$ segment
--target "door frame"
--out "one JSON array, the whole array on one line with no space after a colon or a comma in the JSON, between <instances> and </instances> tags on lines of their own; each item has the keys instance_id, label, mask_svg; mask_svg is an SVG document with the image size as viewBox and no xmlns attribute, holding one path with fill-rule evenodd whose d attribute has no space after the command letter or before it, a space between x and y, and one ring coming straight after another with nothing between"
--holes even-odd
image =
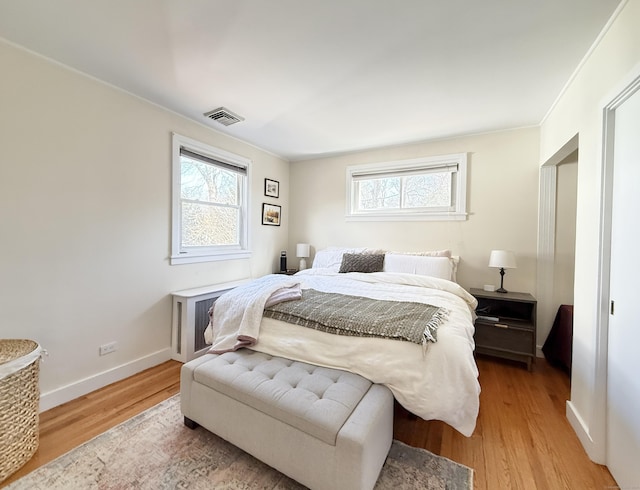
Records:
<instances>
[{"instance_id":1,"label":"door frame","mask_svg":"<svg viewBox=\"0 0 640 490\"><path fill-rule=\"evenodd\" d=\"M610 288L611 272L610 268L611 252L613 189L613 145L615 133L615 110L637 91L640 90L640 65L637 65L628 79L632 79L614 94L604 106L602 112L602 149L600 219L597 293L596 300L596 346L593 409L593 423L589 434L593 443L591 456L593 460L606 465L607 457L606 451L607 441L607 380Z\"/></svg>"}]
</instances>

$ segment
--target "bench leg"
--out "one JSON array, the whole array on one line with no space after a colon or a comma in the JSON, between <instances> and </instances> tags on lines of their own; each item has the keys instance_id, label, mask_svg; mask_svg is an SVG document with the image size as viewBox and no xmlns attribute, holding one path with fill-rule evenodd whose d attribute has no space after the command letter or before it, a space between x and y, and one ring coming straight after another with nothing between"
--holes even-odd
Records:
<instances>
[{"instance_id":1,"label":"bench leg","mask_svg":"<svg viewBox=\"0 0 640 490\"><path fill-rule=\"evenodd\" d=\"M184 419L184 425L189 428L193 430L200 426L199 425L199 424L185 416Z\"/></svg>"}]
</instances>

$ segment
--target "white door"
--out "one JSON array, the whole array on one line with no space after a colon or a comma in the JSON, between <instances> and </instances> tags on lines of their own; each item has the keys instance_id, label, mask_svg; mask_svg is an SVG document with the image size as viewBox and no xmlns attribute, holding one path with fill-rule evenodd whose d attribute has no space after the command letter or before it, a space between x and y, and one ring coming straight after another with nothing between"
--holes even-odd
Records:
<instances>
[{"instance_id":1,"label":"white door","mask_svg":"<svg viewBox=\"0 0 640 490\"><path fill-rule=\"evenodd\" d=\"M637 309L639 305L640 279L640 89L615 110L615 132L614 141L610 298L613 303L613 314L610 310L608 333L607 390L607 465L620 488L640 488L640 321Z\"/></svg>"}]
</instances>

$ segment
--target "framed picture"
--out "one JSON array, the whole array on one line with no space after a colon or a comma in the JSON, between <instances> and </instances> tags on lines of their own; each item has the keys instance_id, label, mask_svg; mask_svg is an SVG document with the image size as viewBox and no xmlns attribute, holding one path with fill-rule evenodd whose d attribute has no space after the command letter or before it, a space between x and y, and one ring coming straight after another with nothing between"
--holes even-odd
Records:
<instances>
[{"instance_id":1,"label":"framed picture","mask_svg":"<svg viewBox=\"0 0 640 490\"><path fill-rule=\"evenodd\" d=\"M262 208L262 225L269 225L280 226L281 214L281 206L277 205L267 204L269 203L263 203Z\"/></svg>"},{"instance_id":2,"label":"framed picture","mask_svg":"<svg viewBox=\"0 0 640 490\"><path fill-rule=\"evenodd\" d=\"M265 184L264 195L267 196L277 198L279 197L279 182L277 181L265 178Z\"/></svg>"}]
</instances>

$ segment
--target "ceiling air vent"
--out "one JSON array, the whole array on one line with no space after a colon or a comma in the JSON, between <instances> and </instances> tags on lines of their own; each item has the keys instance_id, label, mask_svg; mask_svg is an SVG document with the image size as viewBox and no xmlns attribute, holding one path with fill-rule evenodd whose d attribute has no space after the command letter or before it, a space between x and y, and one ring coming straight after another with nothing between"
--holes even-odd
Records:
<instances>
[{"instance_id":1,"label":"ceiling air vent","mask_svg":"<svg viewBox=\"0 0 640 490\"><path fill-rule=\"evenodd\" d=\"M223 125L228 126L240 122L244 120L244 118L234 113L223 107L221 107L204 114L204 116L209 118Z\"/></svg>"}]
</instances>

